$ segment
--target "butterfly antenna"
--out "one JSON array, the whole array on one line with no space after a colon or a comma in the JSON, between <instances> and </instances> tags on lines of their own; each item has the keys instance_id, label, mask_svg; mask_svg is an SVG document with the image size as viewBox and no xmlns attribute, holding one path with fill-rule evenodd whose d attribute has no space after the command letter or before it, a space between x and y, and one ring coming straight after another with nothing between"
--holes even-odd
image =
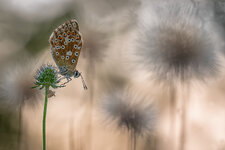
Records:
<instances>
[{"instance_id":1,"label":"butterfly antenna","mask_svg":"<svg viewBox=\"0 0 225 150\"><path fill-rule=\"evenodd\" d=\"M81 73L80 74L83 86L83 87L86 91L88 89L83 77Z\"/></svg>"}]
</instances>

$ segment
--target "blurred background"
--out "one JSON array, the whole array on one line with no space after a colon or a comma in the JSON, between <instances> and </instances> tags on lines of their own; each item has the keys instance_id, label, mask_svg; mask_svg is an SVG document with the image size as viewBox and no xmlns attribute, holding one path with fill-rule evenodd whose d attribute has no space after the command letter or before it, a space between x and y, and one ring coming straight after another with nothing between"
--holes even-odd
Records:
<instances>
[{"instance_id":1,"label":"blurred background","mask_svg":"<svg viewBox=\"0 0 225 150\"><path fill-rule=\"evenodd\" d=\"M35 71L43 64L49 63L55 65L50 52L49 37L54 29L68 20L74 19L78 21L83 41L83 46L77 67L82 72L88 87L88 91L83 90L81 79L73 79L65 88L55 89L55 96L49 98L47 117L47 150L123 150L130 149L131 142L129 136L129 130L120 130L109 118L102 109L101 105L105 95L119 91L131 92L131 100L137 101L144 96L144 105L150 102L154 109L153 118L149 132L136 138L136 150L173 150L177 149L196 150L225 150L225 80L222 68L220 76L215 78L207 84L192 84L189 88L187 97L182 86L174 91L168 86L162 86L146 75L144 71L139 71L133 52L135 48L136 36L140 21L140 15L145 0L0 0L0 126L0 150L42 150L42 118L44 98L43 91L29 88L33 86ZM204 15L213 18L215 28L219 28L222 34L225 23L225 0L190 0ZM185 138L180 137L181 127L180 122L183 112L181 105L184 100L188 100L185 127ZM183 142L184 148L179 147ZM139 36L139 40L145 37ZM172 101L177 105L171 105ZM143 132L147 132L144 127ZM132 109L136 108L135 104Z\"/></svg>"}]
</instances>

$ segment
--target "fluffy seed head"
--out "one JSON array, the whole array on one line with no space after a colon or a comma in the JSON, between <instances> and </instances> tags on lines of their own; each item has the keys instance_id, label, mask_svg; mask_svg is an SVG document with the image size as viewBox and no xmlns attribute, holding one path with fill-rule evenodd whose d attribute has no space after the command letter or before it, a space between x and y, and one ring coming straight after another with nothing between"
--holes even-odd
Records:
<instances>
[{"instance_id":1,"label":"fluffy seed head","mask_svg":"<svg viewBox=\"0 0 225 150\"><path fill-rule=\"evenodd\" d=\"M86 57L91 61L95 60L93 61L101 62L105 55L105 49L106 49L108 45L107 46L107 41L106 39L107 37L105 33L100 31L95 28L94 28L91 26L97 26L92 24L88 26L85 27L84 25L85 30L83 34L84 36L85 45L84 46L84 57ZM94 35L96 36L93 36Z\"/></svg>"},{"instance_id":2,"label":"fluffy seed head","mask_svg":"<svg viewBox=\"0 0 225 150\"><path fill-rule=\"evenodd\" d=\"M6 69L3 69L1 73L0 84L0 95L1 99L5 100L5 102L13 106L18 106L28 102L30 104L34 104L38 102L38 98L43 94L37 89L32 89L33 84L34 80L33 75L34 77L34 69L35 67L31 61L27 62L27 60L25 64L20 62L16 64L11 65L7 65Z\"/></svg>"},{"instance_id":3,"label":"fluffy seed head","mask_svg":"<svg viewBox=\"0 0 225 150\"><path fill-rule=\"evenodd\" d=\"M139 30L139 39L137 46L137 54L139 58L141 64L145 66L148 70L156 75L158 79L171 81L173 80L177 81L177 79L183 81L187 81L192 78L203 80L208 77L216 75L218 73L219 65L218 58L217 54L218 50L216 43L211 34L212 31L207 30L203 23L201 19L197 14L197 9L190 3L184 3L172 1L170 2L164 2L162 6L155 7L158 9L153 9L153 13L155 10L155 16L156 20L149 23L143 23ZM145 13L149 13L146 10ZM150 17L145 19L151 19Z\"/></svg>"},{"instance_id":4,"label":"fluffy seed head","mask_svg":"<svg viewBox=\"0 0 225 150\"><path fill-rule=\"evenodd\" d=\"M138 97L138 96L131 93L127 91L122 92L116 91L112 92L105 96L105 97L102 101L102 106L101 104L104 113L109 121L116 122L116 125L120 128L124 128L130 131L130 130L139 135L150 135L152 132L155 122L155 112L153 109L152 105L149 103L147 103L146 99Z\"/></svg>"}]
</instances>

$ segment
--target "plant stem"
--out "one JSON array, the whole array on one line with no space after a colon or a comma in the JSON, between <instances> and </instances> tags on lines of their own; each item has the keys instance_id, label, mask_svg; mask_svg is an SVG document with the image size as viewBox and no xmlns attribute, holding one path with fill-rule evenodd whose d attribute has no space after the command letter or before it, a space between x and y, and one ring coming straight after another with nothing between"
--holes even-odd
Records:
<instances>
[{"instance_id":1,"label":"plant stem","mask_svg":"<svg viewBox=\"0 0 225 150\"><path fill-rule=\"evenodd\" d=\"M175 149L175 142L176 144L175 137L176 133L175 132L176 114L176 90L174 86L175 85L171 85L169 92L170 96L170 109L169 107L170 111L169 109L170 113L169 111L170 115L170 137L169 141L171 148L171 149Z\"/></svg>"},{"instance_id":2,"label":"plant stem","mask_svg":"<svg viewBox=\"0 0 225 150\"><path fill-rule=\"evenodd\" d=\"M136 133L133 129L133 150L136 150Z\"/></svg>"},{"instance_id":3,"label":"plant stem","mask_svg":"<svg viewBox=\"0 0 225 150\"><path fill-rule=\"evenodd\" d=\"M72 114L70 119L69 126L69 144L70 150L74 150L75 149L74 146L74 127L73 126L74 118Z\"/></svg>"},{"instance_id":4,"label":"plant stem","mask_svg":"<svg viewBox=\"0 0 225 150\"><path fill-rule=\"evenodd\" d=\"M18 150L20 150L21 146L21 140L22 126L22 104L20 104L19 109L19 121L18 134L17 142L18 144Z\"/></svg>"},{"instance_id":5,"label":"plant stem","mask_svg":"<svg viewBox=\"0 0 225 150\"><path fill-rule=\"evenodd\" d=\"M184 96L181 109L182 109L181 124L180 139L180 146L179 150L185 150L186 143L187 139L187 126L186 128L187 122L189 101L190 95L189 91L189 87L187 85L186 89L184 88L183 96Z\"/></svg>"},{"instance_id":6,"label":"plant stem","mask_svg":"<svg viewBox=\"0 0 225 150\"><path fill-rule=\"evenodd\" d=\"M48 96L47 98L49 87L50 86L46 86L45 89L45 100L44 104L43 117L43 127L42 125L43 131L43 150L46 150L46 120L47 108Z\"/></svg>"},{"instance_id":7,"label":"plant stem","mask_svg":"<svg viewBox=\"0 0 225 150\"><path fill-rule=\"evenodd\" d=\"M134 129L129 130L131 131L127 131L130 132L130 136L129 134L130 138L130 148L127 149L132 150L136 150L136 133Z\"/></svg>"}]
</instances>

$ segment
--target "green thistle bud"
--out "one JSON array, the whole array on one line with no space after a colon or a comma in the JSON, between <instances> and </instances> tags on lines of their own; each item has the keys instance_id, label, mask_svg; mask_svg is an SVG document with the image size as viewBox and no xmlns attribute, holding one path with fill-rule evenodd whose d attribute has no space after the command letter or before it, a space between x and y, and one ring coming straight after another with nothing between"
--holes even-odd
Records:
<instances>
[{"instance_id":1,"label":"green thistle bud","mask_svg":"<svg viewBox=\"0 0 225 150\"><path fill-rule=\"evenodd\" d=\"M33 84L37 85L32 88L40 87L40 89L44 88L45 87L50 87L50 85L53 88L63 87L57 85L60 81L56 68L51 65L43 65L37 72L36 77L35 75L36 82Z\"/></svg>"}]
</instances>

